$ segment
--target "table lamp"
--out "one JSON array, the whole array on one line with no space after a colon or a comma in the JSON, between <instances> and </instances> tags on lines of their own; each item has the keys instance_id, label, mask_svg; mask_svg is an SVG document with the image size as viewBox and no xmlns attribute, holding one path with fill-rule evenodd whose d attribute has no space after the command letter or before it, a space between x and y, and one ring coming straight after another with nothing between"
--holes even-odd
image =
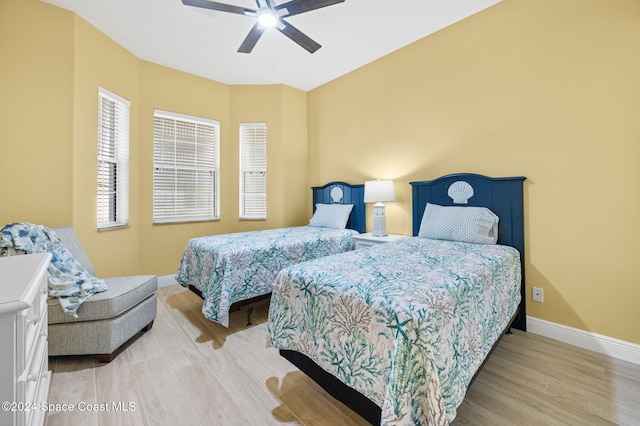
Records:
<instances>
[{"instance_id":1,"label":"table lamp","mask_svg":"<svg viewBox=\"0 0 640 426\"><path fill-rule=\"evenodd\" d=\"M387 236L386 224L385 207L384 202L394 201L395 197L393 181L389 180L378 180L374 181L366 181L364 189L364 202L366 203L375 202L374 209L374 213L373 236L380 237Z\"/></svg>"}]
</instances>

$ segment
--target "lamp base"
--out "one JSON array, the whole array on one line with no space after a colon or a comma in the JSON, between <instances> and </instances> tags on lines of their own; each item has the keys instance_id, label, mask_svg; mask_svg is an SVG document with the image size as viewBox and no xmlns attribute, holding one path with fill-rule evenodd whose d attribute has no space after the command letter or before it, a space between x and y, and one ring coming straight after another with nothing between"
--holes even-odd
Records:
<instances>
[{"instance_id":1,"label":"lamp base","mask_svg":"<svg viewBox=\"0 0 640 426\"><path fill-rule=\"evenodd\" d=\"M378 237L382 237L387 236L386 222L385 207L383 203L378 202L374 206L374 216L373 229L372 236Z\"/></svg>"}]
</instances>

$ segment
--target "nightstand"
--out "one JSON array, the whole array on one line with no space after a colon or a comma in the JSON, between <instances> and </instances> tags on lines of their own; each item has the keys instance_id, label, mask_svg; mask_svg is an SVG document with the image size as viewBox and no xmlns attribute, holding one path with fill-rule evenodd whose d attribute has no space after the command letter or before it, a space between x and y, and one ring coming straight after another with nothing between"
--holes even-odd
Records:
<instances>
[{"instance_id":1,"label":"nightstand","mask_svg":"<svg viewBox=\"0 0 640 426\"><path fill-rule=\"evenodd\" d=\"M382 244L410 237L403 235L390 234L386 236L382 237L374 237L371 232L354 236L355 244L355 249L358 249L375 245Z\"/></svg>"}]
</instances>

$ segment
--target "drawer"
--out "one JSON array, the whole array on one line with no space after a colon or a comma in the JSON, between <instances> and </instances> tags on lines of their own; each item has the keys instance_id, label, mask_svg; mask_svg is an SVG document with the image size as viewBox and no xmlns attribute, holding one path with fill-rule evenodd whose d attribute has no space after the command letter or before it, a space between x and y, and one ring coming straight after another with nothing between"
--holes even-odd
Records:
<instances>
[{"instance_id":1,"label":"drawer","mask_svg":"<svg viewBox=\"0 0 640 426\"><path fill-rule=\"evenodd\" d=\"M48 396L51 379L51 372L47 370L43 372L40 380L38 386L36 398L37 406L41 408L42 403L46 403ZM30 425L43 425L48 412L44 410L39 409L31 413L31 417L27 424ZM45 357L45 359L48 358L48 352Z\"/></svg>"},{"instance_id":2,"label":"drawer","mask_svg":"<svg viewBox=\"0 0 640 426\"><path fill-rule=\"evenodd\" d=\"M35 356L31 358L32 363L28 365L26 370L18 379L16 383L16 401L22 401L26 404L38 404L46 399L47 395L45 394L42 400L39 400L42 385L46 387L48 392L50 373L48 370L48 346L46 336L41 336L37 343L35 350ZM26 420L35 413L32 409L24 412L18 412L18 419L22 416L22 420ZM23 424L19 420L18 424ZM24 424L30 424L25 421Z\"/></svg>"},{"instance_id":3,"label":"drawer","mask_svg":"<svg viewBox=\"0 0 640 426\"><path fill-rule=\"evenodd\" d=\"M36 383L35 393L33 393L33 399L28 397L27 401L33 402L36 409L25 413L25 424L30 426L43 425L47 414L47 411L41 409L42 403L47 401L51 377L51 373L48 369L48 347L46 339L44 339L44 347L42 361ZM40 351L42 347L38 346L38 351Z\"/></svg>"},{"instance_id":4,"label":"drawer","mask_svg":"<svg viewBox=\"0 0 640 426\"><path fill-rule=\"evenodd\" d=\"M19 313L16 319L17 332L16 365L16 370L18 374L25 370L28 359L33 353L38 340L39 336L46 332L48 327L47 320L47 291L45 286L45 289L40 288L34 300L29 308Z\"/></svg>"}]
</instances>

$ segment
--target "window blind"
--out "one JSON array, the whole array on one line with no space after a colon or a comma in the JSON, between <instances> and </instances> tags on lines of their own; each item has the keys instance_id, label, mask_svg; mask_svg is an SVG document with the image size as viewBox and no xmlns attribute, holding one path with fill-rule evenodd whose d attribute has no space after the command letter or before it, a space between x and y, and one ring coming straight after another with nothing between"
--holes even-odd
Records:
<instances>
[{"instance_id":1,"label":"window blind","mask_svg":"<svg viewBox=\"0 0 640 426\"><path fill-rule=\"evenodd\" d=\"M266 219L267 213L267 130L266 123L240 123L240 219Z\"/></svg>"},{"instance_id":2,"label":"window blind","mask_svg":"<svg viewBox=\"0 0 640 426\"><path fill-rule=\"evenodd\" d=\"M219 217L219 121L159 110L154 111L154 163L153 186L153 223L159 223L214 220Z\"/></svg>"},{"instance_id":3,"label":"window blind","mask_svg":"<svg viewBox=\"0 0 640 426\"><path fill-rule=\"evenodd\" d=\"M103 88L99 88L98 125L98 160L97 183L97 229L103 229L124 226L128 225L129 171L129 116L130 102L123 98Z\"/></svg>"}]
</instances>

